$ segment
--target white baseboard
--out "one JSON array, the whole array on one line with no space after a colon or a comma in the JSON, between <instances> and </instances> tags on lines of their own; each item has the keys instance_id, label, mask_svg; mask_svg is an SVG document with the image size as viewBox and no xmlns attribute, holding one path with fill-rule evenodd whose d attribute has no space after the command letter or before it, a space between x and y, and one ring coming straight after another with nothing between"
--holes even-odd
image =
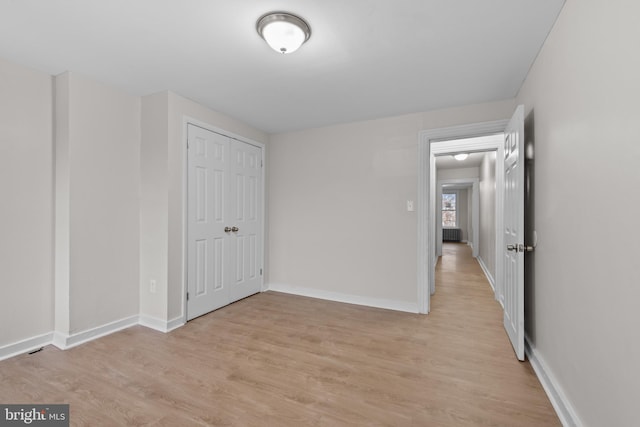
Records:
<instances>
[{"instance_id":1,"label":"white baseboard","mask_svg":"<svg viewBox=\"0 0 640 427\"><path fill-rule=\"evenodd\" d=\"M476 259L477 260L485 275L489 283L495 294L495 281L484 261L479 255Z\"/></svg>"},{"instance_id":2,"label":"white baseboard","mask_svg":"<svg viewBox=\"0 0 640 427\"><path fill-rule=\"evenodd\" d=\"M6 359L25 353L31 352L47 345L51 344L53 337L53 332L44 334L0 347L0 361Z\"/></svg>"},{"instance_id":3,"label":"white baseboard","mask_svg":"<svg viewBox=\"0 0 640 427\"><path fill-rule=\"evenodd\" d=\"M87 342L110 334L138 324L139 320L139 316L137 315L126 318L84 331L69 335L55 331L52 344L63 350L68 349Z\"/></svg>"},{"instance_id":4,"label":"white baseboard","mask_svg":"<svg viewBox=\"0 0 640 427\"><path fill-rule=\"evenodd\" d=\"M156 330L160 332L167 333L185 324L185 320L183 316L180 316L174 319L167 321L150 316L140 315L139 321L138 323L143 326Z\"/></svg>"},{"instance_id":5,"label":"white baseboard","mask_svg":"<svg viewBox=\"0 0 640 427\"><path fill-rule=\"evenodd\" d=\"M582 427L583 425L576 412L564 393L557 380L548 368L540 355L532 345L528 337L525 337L525 351L530 363L552 404L563 426L568 427Z\"/></svg>"},{"instance_id":6,"label":"white baseboard","mask_svg":"<svg viewBox=\"0 0 640 427\"><path fill-rule=\"evenodd\" d=\"M140 315L139 322L140 325L157 331L163 332L167 332L167 322L157 318L150 316Z\"/></svg>"},{"instance_id":7,"label":"white baseboard","mask_svg":"<svg viewBox=\"0 0 640 427\"><path fill-rule=\"evenodd\" d=\"M185 325L187 320L185 316L179 316L167 322L167 327L166 332L170 332L176 329Z\"/></svg>"},{"instance_id":8,"label":"white baseboard","mask_svg":"<svg viewBox=\"0 0 640 427\"><path fill-rule=\"evenodd\" d=\"M62 350L66 350L79 345L105 336L136 325L144 326L165 333L169 332L182 326L187 322L183 315L167 321L147 316L141 316L135 315L88 330L68 335L60 332L55 331L27 339L0 347L0 361L6 359L35 350L48 345L53 345Z\"/></svg>"},{"instance_id":9,"label":"white baseboard","mask_svg":"<svg viewBox=\"0 0 640 427\"><path fill-rule=\"evenodd\" d=\"M382 299L359 296L341 293L301 287L285 284L269 283L268 290L279 292L314 298L339 302L386 309L391 310L413 313L418 313L418 303Z\"/></svg>"}]
</instances>

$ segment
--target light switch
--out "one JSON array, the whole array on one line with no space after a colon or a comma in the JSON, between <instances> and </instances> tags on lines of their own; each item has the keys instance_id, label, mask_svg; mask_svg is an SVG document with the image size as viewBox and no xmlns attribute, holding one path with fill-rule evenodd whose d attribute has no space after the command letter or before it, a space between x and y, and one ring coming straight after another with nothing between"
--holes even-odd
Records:
<instances>
[{"instance_id":1,"label":"light switch","mask_svg":"<svg viewBox=\"0 0 640 427\"><path fill-rule=\"evenodd\" d=\"M414 201L412 200L407 200L407 210L408 212L412 212L415 211L414 206Z\"/></svg>"}]
</instances>

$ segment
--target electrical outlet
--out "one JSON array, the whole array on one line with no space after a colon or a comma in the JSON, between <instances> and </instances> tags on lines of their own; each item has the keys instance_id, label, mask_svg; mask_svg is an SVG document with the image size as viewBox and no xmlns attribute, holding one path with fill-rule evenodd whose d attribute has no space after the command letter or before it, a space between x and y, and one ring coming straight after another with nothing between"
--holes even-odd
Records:
<instances>
[{"instance_id":1,"label":"electrical outlet","mask_svg":"<svg viewBox=\"0 0 640 427\"><path fill-rule=\"evenodd\" d=\"M412 212L415 211L414 205L414 201L412 200L407 200L407 210L408 212Z\"/></svg>"},{"instance_id":2,"label":"electrical outlet","mask_svg":"<svg viewBox=\"0 0 640 427\"><path fill-rule=\"evenodd\" d=\"M150 279L150 287L149 289L150 293L155 294L157 289L156 285L156 281L152 279L151 281Z\"/></svg>"}]
</instances>

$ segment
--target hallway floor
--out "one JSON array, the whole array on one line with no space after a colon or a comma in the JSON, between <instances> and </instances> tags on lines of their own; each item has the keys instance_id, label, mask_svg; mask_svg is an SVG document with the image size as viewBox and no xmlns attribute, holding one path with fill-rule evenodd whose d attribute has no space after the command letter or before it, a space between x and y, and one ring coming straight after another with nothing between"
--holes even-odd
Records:
<instances>
[{"instance_id":1,"label":"hallway floor","mask_svg":"<svg viewBox=\"0 0 640 427\"><path fill-rule=\"evenodd\" d=\"M524 362L518 361L503 325L503 313L500 304L495 300L493 291L477 260L472 257L471 248L463 243L443 243L443 255L438 261L435 272L436 292L431 298L431 312L428 316L433 325L441 326L455 332L456 346L451 348L452 364L471 371L461 375L468 380L470 376L483 383L483 392L493 396L495 407L503 405L503 409L513 410L515 417L511 425L529 425L534 426L561 425L528 360ZM535 416L544 417L536 421L524 415L529 412ZM527 402L526 407L517 408L520 402ZM519 419L518 412L524 417ZM503 425L495 420L497 425Z\"/></svg>"}]
</instances>

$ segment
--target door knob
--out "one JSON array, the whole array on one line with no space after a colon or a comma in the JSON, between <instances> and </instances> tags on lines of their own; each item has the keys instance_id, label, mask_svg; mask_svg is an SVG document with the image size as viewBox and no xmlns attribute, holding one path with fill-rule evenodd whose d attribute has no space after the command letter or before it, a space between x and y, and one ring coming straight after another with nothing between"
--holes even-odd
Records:
<instances>
[{"instance_id":1,"label":"door knob","mask_svg":"<svg viewBox=\"0 0 640 427\"><path fill-rule=\"evenodd\" d=\"M235 226L234 225L231 229L232 232L236 232L239 231L239 228Z\"/></svg>"},{"instance_id":2,"label":"door knob","mask_svg":"<svg viewBox=\"0 0 640 427\"><path fill-rule=\"evenodd\" d=\"M233 231L232 228L227 226L227 227L224 228L224 231L228 233L229 232Z\"/></svg>"}]
</instances>

